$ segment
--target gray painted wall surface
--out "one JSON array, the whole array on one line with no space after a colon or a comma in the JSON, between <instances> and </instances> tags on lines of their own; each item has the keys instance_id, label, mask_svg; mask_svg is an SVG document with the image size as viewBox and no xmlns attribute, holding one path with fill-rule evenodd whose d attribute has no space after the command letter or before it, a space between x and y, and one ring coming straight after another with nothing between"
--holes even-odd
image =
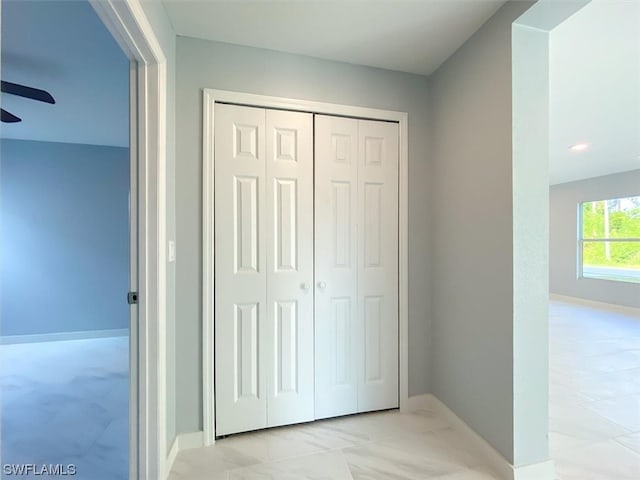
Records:
<instances>
[{"instance_id":1,"label":"gray painted wall surface","mask_svg":"<svg viewBox=\"0 0 640 480\"><path fill-rule=\"evenodd\" d=\"M167 114L166 137L167 144L166 161L166 173L167 217L166 221L167 235L167 241L175 240L176 236L175 183L176 166L175 143L175 109L176 87L176 37L172 26L161 2L144 0L140 3L157 37L167 61L167 93L166 102ZM166 330L167 345L166 358L167 396L166 400L167 416L167 449L170 449L176 435L176 308L176 265L179 260L177 256L175 263L168 263L167 267Z\"/></svg>"},{"instance_id":2,"label":"gray painted wall surface","mask_svg":"<svg viewBox=\"0 0 640 480\"><path fill-rule=\"evenodd\" d=\"M629 283L587 278L577 278L577 214L578 206L581 202L640 195L640 169L626 172L557 185L550 187L550 293L633 307L640 307L640 284Z\"/></svg>"},{"instance_id":3,"label":"gray painted wall surface","mask_svg":"<svg viewBox=\"0 0 640 480\"><path fill-rule=\"evenodd\" d=\"M1 205L0 230L2 250L1 289L2 293L1 318L1 335L22 335L129 328L129 311L125 296L129 286L129 148L27 141L2 139L0 143L1 175L0 179Z\"/></svg>"},{"instance_id":4,"label":"gray painted wall surface","mask_svg":"<svg viewBox=\"0 0 640 480\"><path fill-rule=\"evenodd\" d=\"M427 100L428 85L425 77L382 70L257 49L182 37L177 38L177 155L180 163L176 173L178 253L176 314L179 326L176 332L177 352L178 432L190 432L202 429L201 343L202 315L201 307L202 243L202 163L201 156L202 134L202 88L212 88L393 110L406 111L409 115L409 391L411 395L430 392L429 363L430 342L429 333L429 318L430 302L429 275L430 269L428 224L430 174L428 166L429 130Z\"/></svg>"},{"instance_id":5,"label":"gray painted wall surface","mask_svg":"<svg viewBox=\"0 0 640 480\"><path fill-rule=\"evenodd\" d=\"M430 78L430 106L433 146L432 219L433 245L432 296L433 310L431 340L433 393L509 460L513 462L513 246L511 55L511 23L531 5L526 2L510 2L504 6L449 59Z\"/></svg>"}]
</instances>

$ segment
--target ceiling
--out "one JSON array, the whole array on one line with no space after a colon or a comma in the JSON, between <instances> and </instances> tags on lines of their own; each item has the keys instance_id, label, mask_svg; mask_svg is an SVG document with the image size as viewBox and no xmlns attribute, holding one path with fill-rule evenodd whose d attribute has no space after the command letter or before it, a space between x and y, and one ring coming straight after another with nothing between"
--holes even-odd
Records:
<instances>
[{"instance_id":1,"label":"ceiling","mask_svg":"<svg viewBox=\"0 0 640 480\"><path fill-rule=\"evenodd\" d=\"M0 136L6 138L116 146L129 146L129 61L87 1L46 1L2 0L2 80L24 84L49 91L56 100L55 106L2 93L2 107L24 120L18 124L1 124Z\"/></svg>"},{"instance_id":2,"label":"ceiling","mask_svg":"<svg viewBox=\"0 0 640 480\"><path fill-rule=\"evenodd\" d=\"M166 10L178 34L426 75L431 73L489 18L504 1L324 1L320 0L274 1L218 1L164 0ZM2 0L2 79L49 90L58 101L55 106L2 94L3 108L25 119L20 124L1 124L1 137L118 146L128 146L128 60L86 0L69 2ZM640 1L595 0L553 30L550 43L550 184L554 184L640 168ZM589 150L571 153L568 146L581 142L590 143Z\"/></svg>"},{"instance_id":3,"label":"ceiling","mask_svg":"<svg viewBox=\"0 0 640 480\"><path fill-rule=\"evenodd\" d=\"M550 46L550 184L556 184L640 168L640 1L628 1L594 0L551 32ZM590 143L589 149L579 152L570 151L568 147L578 143Z\"/></svg>"},{"instance_id":4,"label":"ceiling","mask_svg":"<svg viewBox=\"0 0 640 480\"><path fill-rule=\"evenodd\" d=\"M492 0L360 1L303 0L291 1L215 1L165 0L164 4L175 31L179 35L274 50L332 60L424 75L429 75L466 41L505 2Z\"/></svg>"}]
</instances>

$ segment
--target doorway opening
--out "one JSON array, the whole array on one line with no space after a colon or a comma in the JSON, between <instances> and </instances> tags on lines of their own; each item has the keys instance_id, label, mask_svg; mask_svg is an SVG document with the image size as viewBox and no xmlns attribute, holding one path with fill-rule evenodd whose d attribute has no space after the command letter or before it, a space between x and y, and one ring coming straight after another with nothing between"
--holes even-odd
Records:
<instances>
[{"instance_id":1,"label":"doorway opening","mask_svg":"<svg viewBox=\"0 0 640 480\"><path fill-rule=\"evenodd\" d=\"M129 478L150 480L165 477L167 461L166 416L166 348L165 329L167 301L166 268L166 215L167 101L167 56L138 1L108 2L90 0L91 5L122 49L130 62L130 110L131 195L129 199L131 216L131 284L137 286L137 303L130 306L130 371Z\"/></svg>"},{"instance_id":2,"label":"doorway opening","mask_svg":"<svg viewBox=\"0 0 640 480\"><path fill-rule=\"evenodd\" d=\"M549 426L550 456L555 460L557 473L562 478L585 477L596 468L607 478L630 478L637 474L640 457L640 384L637 380L640 372L640 207L640 89L640 5L634 2L604 2L592 1L551 31L549 47L550 164L549 211L549 276L550 305L549 326ZM589 106L580 113L581 98L590 97Z\"/></svg>"},{"instance_id":3,"label":"doorway opening","mask_svg":"<svg viewBox=\"0 0 640 480\"><path fill-rule=\"evenodd\" d=\"M81 478L106 478L125 480L129 477L130 311L126 296L131 287L130 266L137 261L130 246L130 228L136 212L129 213L130 193L129 104L129 60L88 2L5 2L2 11L2 47L3 111L11 112L11 120L3 124L1 146L2 175L1 180L2 306L1 317L2 457L4 474L61 472ZM52 98L44 102L28 88L46 91Z\"/></svg>"},{"instance_id":4,"label":"doorway opening","mask_svg":"<svg viewBox=\"0 0 640 480\"><path fill-rule=\"evenodd\" d=\"M548 443L541 435L535 452L554 460L558 478L583 478L597 469L605 478L633 478L638 466L638 444L637 440L639 385L635 380L640 363L635 340L640 333L640 288L636 280L637 234L633 234L636 217L635 197L640 196L640 144L636 135L640 125L638 33L639 6L632 2L578 1L562 4L538 3L514 24L513 82L514 122L514 251L514 284L515 332L521 332L514 345L514 355L538 366L536 374L521 384L525 386L535 385L535 404L537 425L548 425Z\"/></svg>"}]
</instances>

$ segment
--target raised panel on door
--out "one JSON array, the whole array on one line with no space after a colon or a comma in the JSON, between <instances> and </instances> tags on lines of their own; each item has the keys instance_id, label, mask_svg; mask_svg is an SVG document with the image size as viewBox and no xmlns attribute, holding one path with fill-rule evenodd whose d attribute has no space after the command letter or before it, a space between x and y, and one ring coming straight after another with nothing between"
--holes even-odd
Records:
<instances>
[{"instance_id":1,"label":"raised panel on door","mask_svg":"<svg viewBox=\"0 0 640 480\"><path fill-rule=\"evenodd\" d=\"M313 307L313 134L313 114L271 110L266 110L266 153L267 157L266 190L266 208L267 318L269 343L267 347L267 426L275 426L313 420L314 408Z\"/></svg>"},{"instance_id":2,"label":"raised panel on door","mask_svg":"<svg viewBox=\"0 0 640 480\"><path fill-rule=\"evenodd\" d=\"M324 418L357 412L359 357L358 347L357 252L357 170L358 166L357 147L357 120L330 116L315 115L315 347L315 418Z\"/></svg>"},{"instance_id":3,"label":"raised panel on door","mask_svg":"<svg viewBox=\"0 0 640 480\"><path fill-rule=\"evenodd\" d=\"M215 234L214 247L216 252L215 275L215 374L216 434L223 435L265 427L267 423L267 402L265 374L267 318L266 299L266 251L263 237L265 233L265 179L266 165L264 136L265 132L265 113L263 109L216 104L214 141L215 171Z\"/></svg>"},{"instance_id":4,"label":"raised panel on door","mask_svg":"<svg viewBox=\"0 0 640 480\"><path fill-rule=\"evenodd\" d=\"M362 369L359 377L358 398L358 411L367 411L399 407L398 385L398 125L390 122L360 120L358 125L359 139L358 197L360 233L358 239L358 301L359 323L361 330Z\"/></svg>"}]
</instances>

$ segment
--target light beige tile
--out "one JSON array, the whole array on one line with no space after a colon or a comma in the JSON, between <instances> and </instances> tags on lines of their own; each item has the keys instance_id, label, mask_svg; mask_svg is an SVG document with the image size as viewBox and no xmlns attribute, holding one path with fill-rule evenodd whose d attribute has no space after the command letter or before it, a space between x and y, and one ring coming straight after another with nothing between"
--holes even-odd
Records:
<instances>
[{"instance_id":1,"label":"light beige tile","mask_svg":"<svg viewBox=\"0 0 640 480\"><path fill-rule=\"evenodd\" d=\"M555 457L557 474L563 480L638 480L640 476L640 456L611 439L607 441L593 444L587 446L569 450L560 453Z\"/></svg>"},{"instance_id":2,"label":"light beige tile","mask_svg":"<svg viewBox=\"0 0 640 480\"><path fill-rule=\"evenodd\" d=\"M593 443L593 440L575 437L571 435L553 431L549 431L549 454L553 457L564 450L571 449Z\"/></svg>"},{"instance_id":3,"label":"light beige tile","mask_svg":"<svg viewBox=\"0 0 640 480\"><path fill-rule=\"evenodd\" d=\"M551 405L550 413L549 428L550 432L555 432L567 436L572 437L579 442L591 442L605 440L629 433L631 432L618 424L609 420L587 408L586 406L578 405L571 407L558 406Z\"/></svg>"},{"instance_id":4,"label":"light beige tile","mask_svg":"<svg viewBox=\"0 0 640 480\"><path fill-rule=\"evenodd\" d=\"M223 442L217 442L213 446L187 450L180 452L176 458L173 465L172 472L179 478L204 478L208 475L212 475L220 476L222 473L235 468L259 464L262 461L249 450L243 451L220 444Z\"/></svg>"},{"instance_id":5,"label":"light beige tile","mask_svg":"<svg viewBox=\"0 0 640 480\"><path fill-rule=\"evenodd\" d=\"M256 432L235 435L217 441L215 446L223 447L235 452L249 454L260 463L280 460L320 452L327 449L321 442L321 438L314 438L312 434L302 426L290 426L277 428Z\"/></svg>"},{"instance_id":6,"label":"light beige tile","mask_svg":"<svg viewBox=\"0 0 640 480\"><path fill-rule=\"evenodd\" d=\"M229 472L229 480L265 480L269 479L276 480L353 480L344 457L340 451L336 450L312 455L304 456L282 461L266 463L245 468L236 469Z\"/></svg>"},{"instance_id":7,"label":"light beige tile","mask_svg":"<svg viewBox=\"0 0 640 480\"><path fill-rule=\"evenodd\" d=\"M129 416L128 337L112 337L77 340L3 345L0 348L0 394L2 402L0 415L3 423L1 456L4 463L27 463L76 464L78 472L76 476L79 480L126 480L128 473Z\"/></svg>"},{"instance_id":8,"label":"light beige tile","mask_svg":"<svg viewBox=\"0 0 640 480\"><path fill-rule=\"evenodd\" d=\"M616 441L639 454L640 454L640 433L636 433L629 435L623 436L616 438Z\"/></svg>"},{"instance_id":9,"label":"light beige tile","mask_svg":"<svg viewBox=\"0 0 640 480\"><path fill-rule=\"evenodd\" d=\"M479 467L471 469L464 470L451 475L447 475L442 477L438 477L433 480L501 480L500 476L487 467Z\"/></svg>"},{"instance_id":10,"label":"light beige tile","mask_svg":"<svg viewBox=\"0 0 640 480\"><path fill-rule=\"evenodd\" d=\"M611 399L592 402L584 405L589 409L608 419L622 426L632 432L640 432L640 394L634 395L622 396Z\"/></svg>"},{"instance_id":11,"label":"light beige tile","mask_svg":"<svg viewBox=\"0 0 640 480\"><path fill-rule=\"evenodd\" d=\"M419 479L448 475L477 466L481 465L482 461L480 455L467 442L459 432L448 427L443 429L435 430L423 433L407 432L389 437L385 439L349 448L343 450L354 479L393 478Z\"/></svg>"},{"instance_id":12,"label":"light beige tile","mask_svg":"<svg viewBox=\"0 0 640 480\"><path fill-rule=\"evenodd\" d=\"M636 454L640 439L629 432L637 430L640 420L640 319L626 314L607 310L554 302L550 303L550 454L555 461L558 475L562 480L640 480L640 456Z\"/></svg>"}]
</instances>

